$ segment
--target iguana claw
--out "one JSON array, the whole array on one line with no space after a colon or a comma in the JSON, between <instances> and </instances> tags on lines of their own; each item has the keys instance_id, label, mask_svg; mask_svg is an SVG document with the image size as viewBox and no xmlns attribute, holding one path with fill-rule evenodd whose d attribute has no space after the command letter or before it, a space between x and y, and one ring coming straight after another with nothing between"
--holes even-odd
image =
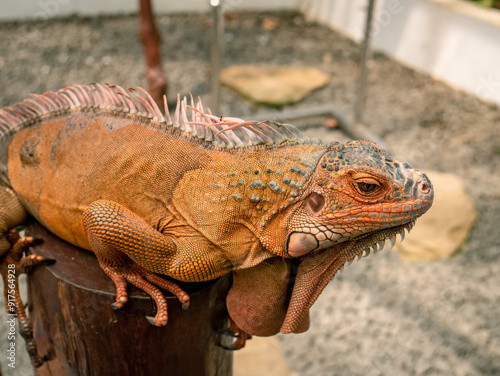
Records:
<instances>
[{"instance_id":1,"label":"iguana claw","mask_svg":"<svg viewBox=\"0 0 500 376\"><path fill-rule=\"evenodd\" d=\"M151 325L158 326L165 326L168 320L167 303L163 294L156 286L169 291L176 295L184 310L189 307L189 295L185 292L174 282L169 281L151 272L136 264L131 263L119 268L107 266L104 262L99 262L104 272L114 281L117 291L117 297L115 302L111 304L112 310L121 309L128 299L126 288L128 282L132 284L149 294L155 301L157 306L157 313L155 317L147 316L146 318Z\"/></svg>"},{"instance_id":2,"label":"iguana claw","mask_svg":"<svg viewBox=\"0 0 500 376\"><path fill-rule=\"evenodd\" d=\"M160 326L156 324L156 322L155 317L150 316L146 316L147 321L152 325L155 326Z\"/></svg>"},{"instance_id":3,"label":"iguana claw","mask_svg":"<svg viewBox=\"0 0 500 376\"><path fill-rule=\"evenodd\" d=\"M27 256L22 258L19 263L22 270L27 271L32 267L34 266L41 265L50 265L54 264L57 260L47 258L45 257L32 254L32 255Z\"/></svg>"},{"instance_id":4,"label":"iguana claw","mask_svg":"<svg viewBox=\"0 0 500 376\"><path fill-rule=\"evenodd\" d=\"M27 229L27 225L23 224L19 225L11 229L11 231L13 231L18 232L18 233Z\"/></svg>"},{"instance_id":5,"label":"iguana claw","mask_svg":"<svg viewBox=\"0 0 500 376\"><path fill-rule=\"evenodd\" d=\"M230 323L230 328L226 329L222 329L218 330L218 333L224 335L229 336L236 339L231 346L227 346L221 343L217 344L221 347L229 351L233 351L241 349L245 346L247 340L252 338L253 336L241 330L235 323L231 318Z\"/></svg>"}]
</instances>

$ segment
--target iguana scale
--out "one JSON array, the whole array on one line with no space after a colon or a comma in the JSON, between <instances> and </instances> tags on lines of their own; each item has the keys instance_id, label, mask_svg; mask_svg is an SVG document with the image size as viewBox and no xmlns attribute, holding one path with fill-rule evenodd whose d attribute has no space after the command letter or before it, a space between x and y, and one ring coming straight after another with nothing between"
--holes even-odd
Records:
<instances>
[{"instance_id":1,"label":"iguana scale","mask_svg":"<svg viewBox=\"0 0 500 376\"><path fill-rule=\"evenodd\" d=\"M60 238L95 253L102 268L117 287L116 307L122 307L127 300L126 284L131 282L156 299L157 315L148 319L154 326L167 324L166 301L159 287L173 292L186 307L190 298L177 285L162 278L158 273L189 282L212 280L232 271L233 284L227 298L228 311L238 328L249 334L264 335L306 331L309 325L309 308L336 272L354 259L383 247L384 241L411 228L417 218L430 208L433 197L432 186L425 174L393 159L379 146L368 141L334 142L327 144L306 138L292 125L214 116L200 104L179 99L173 120L167 110L165 117L150 96L143 89L126 91L118 86L93 84L73 86L56 92L49 92L0 110L1 178L0 195L1 271L7 285L8 266L14 264L18 273L48 260L36 256L22 257L22 250L39 240L20 236L16 230L29 213ZM39 365L45 360L38 355L20 297L16 295L15 305L34 365Z\"/></svg>"}]
</instances>

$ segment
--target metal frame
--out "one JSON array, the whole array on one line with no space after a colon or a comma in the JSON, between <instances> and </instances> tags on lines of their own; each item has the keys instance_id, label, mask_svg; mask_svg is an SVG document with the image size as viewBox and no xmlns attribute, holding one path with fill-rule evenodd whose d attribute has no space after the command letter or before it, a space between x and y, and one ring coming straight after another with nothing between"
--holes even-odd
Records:
<instances>
[{"instance_id":1,"label":"metal frame","mask_svg":"<svg viewBox=\"0 0 500 376\"><path fill-rule=\"evenodd\" d=\"M220 75L222 68L222 63L224 48L223 49L224 30L225 26L224 21L224 13L222 7L222 0L210 0L210 4L212 8L213 18L214 22L213 29L213 40L211 52L211 60L212 70L211 74L212 88L212 111L216 114L220 113L221 93Z\"/></svg>"}]
</instances>

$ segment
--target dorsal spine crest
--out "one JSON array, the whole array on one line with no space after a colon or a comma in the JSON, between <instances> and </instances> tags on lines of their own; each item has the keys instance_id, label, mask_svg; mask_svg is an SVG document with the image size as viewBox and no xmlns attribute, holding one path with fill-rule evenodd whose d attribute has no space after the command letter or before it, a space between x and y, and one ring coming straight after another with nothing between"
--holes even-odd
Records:
<instances>
[{"instance_id":1,"label":"dorsal spine crest","mask_svg":"<svg viewBox=\"0 0 500 376\"><path fill-rule=\"evenodd\" d=\"M201 140L223 149L237 149L260 145L279 145L292 142L307 143L311 142L295 127L289 124L282 124L271 121L246 121L242 119L231 117L218 117L212 114L210 110L205 111L199 97L196 105L191 95L191 102L189 106L186 98L177 97L177 105L172 118L169 112L166 97L164 97L165 116L150 95L142 88L126 90L119 86L103 84L95 84L70 86L56 92L47 92L11 106L0 109L0 136L11 134L32 124L73 111L93 112L99 114L121 115L133 117L141 124L155 124L158 128L170 127L179 129L194 140ZM187 110L192 111L189 119Z\"/></svg>"}]
</instances>

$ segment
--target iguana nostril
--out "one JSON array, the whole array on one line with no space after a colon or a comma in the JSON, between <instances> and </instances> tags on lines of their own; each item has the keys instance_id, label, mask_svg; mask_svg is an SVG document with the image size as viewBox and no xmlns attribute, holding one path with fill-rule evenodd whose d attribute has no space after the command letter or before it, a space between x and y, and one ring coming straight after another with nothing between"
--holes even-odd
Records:
<instances>
[{"instance_id":1,"label":"iguana nostril","mask_svg":"<svg viewBox=\"0 0 500 376\"><path fill-rule=\"evenodd\" d=\"M423 178L419 183L419 186L421 193L426 194L430 192L430 185L427 179Z\"/></svg>"}]
</instances>

